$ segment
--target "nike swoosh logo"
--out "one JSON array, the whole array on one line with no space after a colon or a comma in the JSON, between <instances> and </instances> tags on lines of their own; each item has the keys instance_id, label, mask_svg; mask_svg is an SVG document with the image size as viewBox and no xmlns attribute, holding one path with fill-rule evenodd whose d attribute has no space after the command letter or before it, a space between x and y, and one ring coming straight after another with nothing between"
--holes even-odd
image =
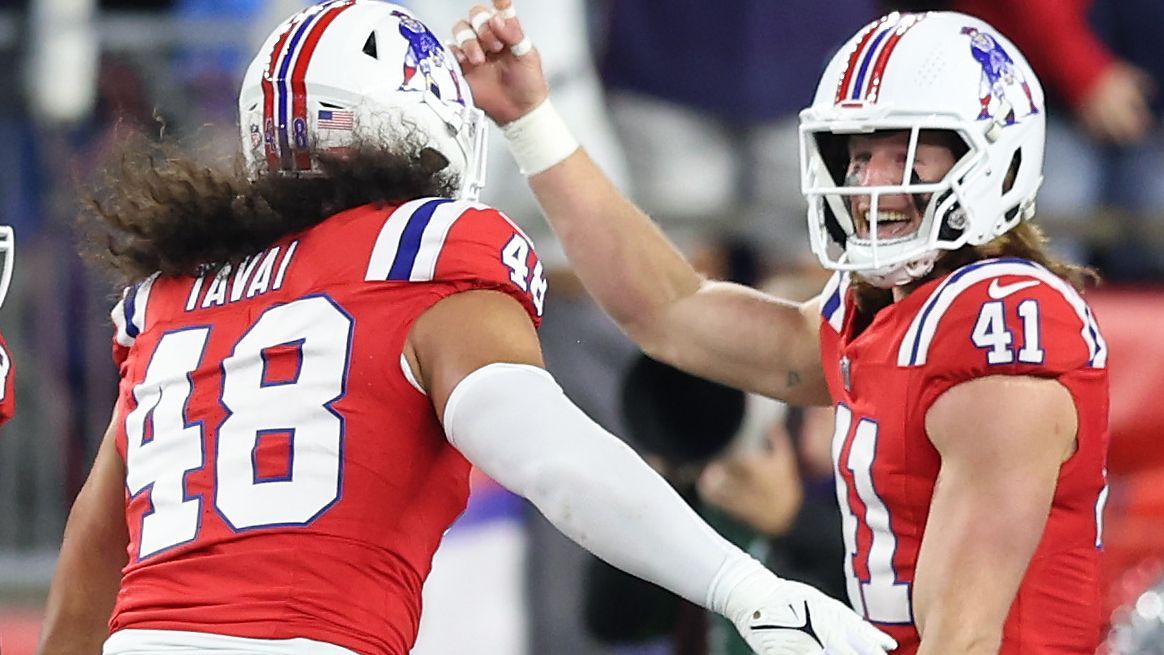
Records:
<instances>
[{"instance_id":1,"label":"nike swoosh logo","mask_svg":"<svg viewBox=\"0 0 1164 655\"><path fill-rule=\"evenodd\" d=\"M1035 286L1039 285L1040 281L1034 280L1021 281L1005 285L1001 285L998 279L993 279L988 289L988 295L993 299L1000 300L1018 291Z\"/></svg>"},{"instance_id":2,"label":"nike swoosh logo","mask_svg":"<svg viewBox=\"0 0 1164 655\"><path fill-rule=\"evenodd\" d=\"M812 638L823 649L823 643L816 633L812 625L809 608L806 601L804 604L804 622L800 625L753 624L749 627L754 631L767 630L791 630L803 632ZM795 608L789 603L789 607L795 616Z\"/></svg>"}]
</instances>

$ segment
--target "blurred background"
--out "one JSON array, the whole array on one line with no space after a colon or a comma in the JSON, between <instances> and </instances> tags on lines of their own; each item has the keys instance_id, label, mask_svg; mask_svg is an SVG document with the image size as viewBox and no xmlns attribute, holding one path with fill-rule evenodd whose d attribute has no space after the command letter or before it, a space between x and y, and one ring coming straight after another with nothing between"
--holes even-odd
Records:
<instances>
[{"instance_id":1,"label":"blurred background","mask_svg":"<svg viewBox=\"0 0 1164 655\"><path fill-rule=\"evenodd\" d=\"M1161 87L1164 82L1164 2L1153 0L971 0L899 2L868 0L517 0L523 20L543 54L557 106L585 145L622 188L654 216L708 275L767 288L796 300L814 296L827 277L809 256L797 170L796 112L810 102L818 75L836 48L857 28L889 9L957 9L989 19L1023 49L1049 92L1048 158L1038 218L1062 256L1098 266L1106 281L1088 294L1111 348L1111 490L1105 513L1104 608L1113 625L1104 653L1164 654L1164 401L1164 342L1155 331L1164 325L1164 140ZM106 156L128 133L176 139L208 162L230 165L237 148L235 93L253 50L281 19L309 3L300 0L0 0L0 223L14 225L19 246L14 286L0 317L17 369L18 416L0 431L0 647L6 655L31 654L67 511L87 472L112 406L117 384L109 353L112 285L78 261L73 223L85 185L99 179ZM841 540L830 473L831 413L790 408L702 382L645 359L585 297L500 141L493 140L486 200L526 227L552 273L543 336L549 367L580 407L641 451L709 521L778 571L843 596ZM474 477L470 508L444 540L428 585L417 655L633 654L690 655L744 652L727 627L656 589L610 570L564 539L523 503L483 477ZM469 6L469 0L405 0L442 37ZM442 629L449 616L457 616L458 630Z\"/></svg>"}]
</instances>

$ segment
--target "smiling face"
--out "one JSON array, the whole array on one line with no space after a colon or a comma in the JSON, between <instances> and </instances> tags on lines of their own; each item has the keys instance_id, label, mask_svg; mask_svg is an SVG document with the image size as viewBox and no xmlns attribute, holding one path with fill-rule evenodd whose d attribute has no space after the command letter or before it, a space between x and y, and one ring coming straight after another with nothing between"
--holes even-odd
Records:
<instances>
[{"instance_id":1,"label":"smiling face","mask_svg":"<svg viewBox=\"0 0 1164 655\"><path fill-rule=\"evenodd\" d=\"M911 132L904 129L872 135L852 135L848 141L849 163L846 172L846 185L859 186L882 186L907 184L913 176L905 174ZM878 201L878 223L877 236L879 240L890 240L911 236L919 229L930 194L917 194L921 202L916 202L914 194L882 194ZM950 146L949 136L943 133L923 130L919 134L913 168L916 175L915 183L939 182L954 166L956 158ZM850 211L854 221L857 239L870 239L870 213L872 201L870 195L857 195L850 198Z\"/></svg>"}]
</instances>

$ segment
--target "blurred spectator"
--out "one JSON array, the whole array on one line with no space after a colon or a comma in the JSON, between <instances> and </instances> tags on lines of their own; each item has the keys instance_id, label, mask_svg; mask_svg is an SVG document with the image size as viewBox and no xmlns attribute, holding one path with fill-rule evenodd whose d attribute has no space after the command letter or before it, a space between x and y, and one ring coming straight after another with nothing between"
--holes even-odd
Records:
<instances>
[{"instance_id":1,"label":"blurred spectator","mask_svg":"<svg viewBox=\"0 0 1164 655\"><path fill-rule=\"evenodd\" d=\"M810 261L803 199L799 190L797 113L810 103L819 74L833 51L856 29L876 16L875 0L787 0L722 0L710 11L707 4L693 1L644 0L610 3L603 74L610 93L612 115L624 141L638 203L681 243L725 230L757 242L766 257L781 265Z\"/></svg>"},{"instance_id":2,"label":"blurred spectator","mask_svg":"<svg viewBox=\"0 0 1164 655\"><path fill-rule=\"evenodd\" d=\"M1028 0L1017 3L1001 3L990 0L954 0L952 8L979 16L995 25L1023 50L1044 82L1050 101L1044 186L1039 195L1039 212L1049 218L1048 230L1074 234L1064 254L1081 260L1088 257L1082 237L1104 238L1102 220L1127 216L1132 220L1115 233L1113 243L1091 255L1108 278L1133 279L1164 275L1163 241L1158 238L1164 225L1164 138L1159 119L1161 104L1157 92L1164 80L1164 50L1159 35L1164 32L1164 5L1157 0Z\"/></svg>"}]
</instances>

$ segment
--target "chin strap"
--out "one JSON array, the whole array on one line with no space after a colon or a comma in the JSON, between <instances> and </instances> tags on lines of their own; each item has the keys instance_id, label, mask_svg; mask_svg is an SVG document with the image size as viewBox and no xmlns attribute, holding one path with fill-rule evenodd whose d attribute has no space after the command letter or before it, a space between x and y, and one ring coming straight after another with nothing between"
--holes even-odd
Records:
<instances>
[{"instance_id":1,"label":"chin strap","mask_svg":"<svg viewBox=\"0 0 1164 655\"><path fill-rule=\"evenodd\" d=\"M911 261L885 268L872 271L857 271L859 276L874 287L885 289L908 285L927 275L933 270L934 264L939 254L936 250Z\"/></svg>"}]
</instances>

